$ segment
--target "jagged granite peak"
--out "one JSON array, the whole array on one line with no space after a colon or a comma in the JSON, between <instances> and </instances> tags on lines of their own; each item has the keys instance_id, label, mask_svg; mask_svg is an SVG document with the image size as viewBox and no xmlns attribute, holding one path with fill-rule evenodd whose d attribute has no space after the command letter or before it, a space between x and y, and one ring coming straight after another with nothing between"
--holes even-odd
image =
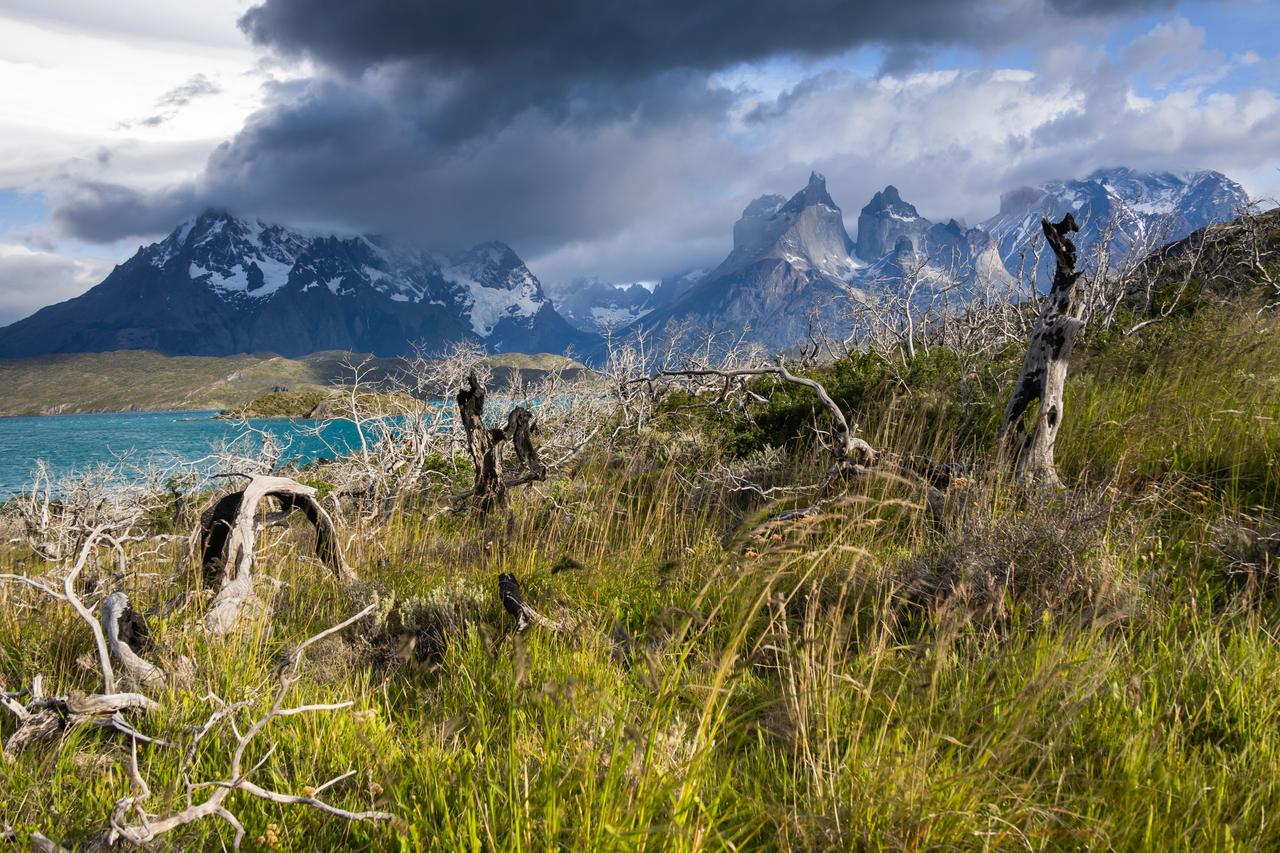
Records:
<instances>
[{"instance_id":1,"label":"jagged granite peak","mask_svg":"<svg viewBox=\"0 0 1280 853\"><path fill-rule=\"evenodd\" d=\"M803 270L813 269L836 277L849 276L859 265L852 255L852 242L844 227L842 212L828 193L825 177L813 171L805 187L784 202L781 195L764 195L750 202L734 227L734 247L729 256L706 277L713 278L730 274L762 259L777 259Z\"/></svg>"},{"instance_id":2,"label":"jagged granite peak","mask_svg":"<svg viewBox=\"0 0 1280 853\"><path fill-rule=\"evenodd\" d=\"M884 190L877 192L861 210L858 219L856 249L857 255L864 260L873 261L892 251L899 238L906 236L917 249L922 249L921 240L931 223L922 217L913 205L903 200L895 186L889 184Z\"/></svg>"},{"instance_id":3,"label":"jagged granite peak","mask_svg":"<svg viewBox=\"0 0 1280 853\"><path fill-rule=\"evenodd\" d=\"M223 355L241 352L276 352L290 357L335 348L394 355L410 353L418 343L433 351L460 340L480 340L496 351L560 352L571 346L583 353L598 340L570 326L555 310L536 277L510 247L494 241L451 256L370 236L307 232L211 208L181 224L160 241L144 248L84 295L50 307L0 330L0 356L144 348L175 354Z\"/></svg>"},{"instance_id":4,"label":"jagged granite peak","mask_svg":"<svg viewBox=\"0 0 1280 853\"><path fill-rule=\"evenodd\" d=\"M909 274L916 297L926 302L940 286L961 297L979 287L1009 288L1013 284L989 235L979 228L968 228L956 219L936 224L925 218L891 185L875 195L859 218L859 245L865 248L855 256L839 208L827 191L825 178L813 172L806 187L784 202L780 195L763 195L747 205L734 228L734 247L727 259L671 304L653 311L636 323L635 328L657 330L672 320L716 331L732 331L774 348L785 348L805 341L816 328L843 335L852 319L849 302L878 292L901 290Z\"/></svg>"},{"instance_id":5,"label":"jagged granite peak","mask_svg":"<svg viewBox=\"0 0 1280 853\"><path fill-rule=\"evenodd\" d=\"M1123 167L1098 169L1083 179L1050 181L1037 186L1018 188L1001 196L1000 212L982 224L998 244L1000 254L1010 272L1026 279L1035 274L1038 287L1045 289L1052 276L1053 259L1042 254L1038 267L1034 261L1034 249L1040 237L1040 216L1057 220L1070 211L1082 228L1075 241L1084 259L1093 253L1114 220L1114 228L1108 248L1112 264L1118 265L1134 255L1142 255L1166 243L1181 239L1199 228L1234 218L1250 200L1242 187L1219 172L1207 170L1182 173L1141 171Z\"/></svg>"},{"instance_id":6,"label":"jagged granite peak","mask_svg":"<svg viewBox=\"0 0 1280 853\"><path fill-rule=\"evenodd\" d=\"M798 212L806 207L821 205L837 210L839 209L829 194L827 189L825 176L815 171L811 171L808 181L804 189L798 192L784 205L783 210Z\"/></svg>"},{"instance_id":7,"label":"jagged granite peak","mask_svg":"<svg viewBox=\"0 0 1280 853\"><path fill-rule=\"evenodd\" d=\"M787 199L779 195L764 195L748 203L733 230L734 248L720 265L690 284L675 300L652 311L634 324L636 328L658 329L672 320L718 330L730 329L769 346L785 347L803 339L816 315L830 316L834 304L850 294L849 282L864 265L852 255L852 243L844 227L842 211L827 191L825 177L814 171L804 187Z\"/></svg>"}]
</instances>

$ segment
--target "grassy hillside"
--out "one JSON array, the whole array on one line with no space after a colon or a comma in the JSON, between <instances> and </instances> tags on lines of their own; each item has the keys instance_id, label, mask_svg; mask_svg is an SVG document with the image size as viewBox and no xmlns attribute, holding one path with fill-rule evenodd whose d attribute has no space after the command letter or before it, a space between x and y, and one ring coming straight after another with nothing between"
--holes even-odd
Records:
<instances>
[{"instance_id":1,"label":"grassy hillside","mask_svg":"<svg viewBox=\"0 0 1280 853\"><path fill-rule=\"evenodd\" d=\"M808 443L812 399L787 389L735 416L709 416L676 399L642 432L596 450L490 519L445 514L428 501L378 521L356 510L340 515L349 562L408 615L404 644L377 648L355 631L320 645L289 703L353 702L352 708L279 720L249 757L264 785L297 795L351 769L355 774L325 793L340 808L394 811L398 823L358 823L236 794L229 801L253 849L466 850L1280 850L1280 589L1275 566L1280 553L1280 326L1262 291L1209 295L1132 334L1086 334L1068 388L1058 454L1065 492L1026 492L984 469L1018 352L999 353L970 370L941 350L889 370L882 359L856 357L817 371L880 450L978 462L976 474L954 478L946 506L934 516L913 482L889 472L859 477L817 517L762 524L786 504L702 475L725 465L769 485L813 480L826 464ZM153 655L179 651L195 660L201 681L157 694L162 710L138 719L172 745L139 750L153 813L183 807L187 781L225 778L234 733L222 725L183 758L217 698L246 702L240 726L268 707L282 650L351 614L330 576L308 554L311 538L300 527L259 553L270 609L227 643L188 629L201 612L199 569L186 569L185 542L134 543L129 593L150 618ZM16 828L79 843L132 791L120 741L86 730L0 763L0 817ZM11 690L39 671L55 689L93 689L90 638L69 607L17 586L0 586L0 685ZM495 592L499 572L515 573L531 604L562 627L517 633ZM222 849L234 838L229 825L208 819L165 838L175 848ZM468 466L439 465L444 493L468 485ZM5 561L33 575L49 568L13 544ZM116 559L106 551L96 578L108 580Z\"/></svg>"},{"instance_id":2,"label":"grassy hillside","mask_svg":"<svg viewBox=\"0 0 1280 853\"><path fill-rule=\"evenodd\" d=\"M345 364L353 355L335 350L293 359L270 355L243 355L224 357L175 357L149 351L127 350L113 352L59 355L25 359L0 360L0 416L53 414L79 412L186 409L225 409L241 406L283 387L290 391L313 395L350 379ZM557 366L576 363L555 355L502 354L492 357L496 375L504 379L516 371L532 379ZM397 359L374 359L372 380L400 368Z\"/></svg>"}]
</instances>

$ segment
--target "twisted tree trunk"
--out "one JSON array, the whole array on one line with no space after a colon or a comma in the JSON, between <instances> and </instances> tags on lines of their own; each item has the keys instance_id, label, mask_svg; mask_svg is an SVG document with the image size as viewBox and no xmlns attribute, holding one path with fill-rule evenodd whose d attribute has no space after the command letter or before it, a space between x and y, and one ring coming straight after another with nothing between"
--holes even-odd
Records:
<instances>
[{"instance_id":1,"label":"twisted tree trunk","mask_svg":"<svg viewBox=\"0 0 1280 853\"><path fill-rule=\"evenodd\" d=\"M1075 270L1077 259L1076 247L1067 235L1078 230L1074 217L1069 213L1056 225L1042 217L1042 229L1057 261L1051 289L1042 306L1037 327L1032 335L1019 377L1007 406L999 436L1000 455L1005 464L1013 463L1017 480L1061 486L1054 464L1054 446L1062 415L1064 387L1075 336L1083 326L1084 299L1077 285L1083 274ZM1024 417L1033 402L1041 402L1031 433L1027 433Z\"/></svg>"},{"instance_id":2,"label":"twisted tree trunk","mask_svg":"<svg viewBox=\"0 0 1280 853\"><path fill-rule=\"evenodd\" d=\"M221 585L206 616L205 624L210 633L227 634L237 622L243 605L250 599L253 587L253 566L260 505L266 498L274 498L281 506L280 514L268 518L282 521L294 510L301 511L316 529L316 555L329 566L342 589L349 594L356 592L357 576L344 559L337 541L337 529L331 517L315 498L315 490L286 477L251 475L249 483L236 500L230 495L219 501L203 531L202 553L206 579L220 579Z\"/></svg>"},{"instance_id":3,"label":"twisted tree trunk","mask_svg":"<svg viewBox=\"0 0 1280 853\"><path fill-rule=\"evenodd\" d=\"M482 420L486 391L473 370L468 377L468 386L458 391L457 398L459 414L466 437L467 449L475 469L475 479L472 495L482 513L486 513L491 509L505 502L506 486L503 480L500 446L505 437L502 429L488 429Z\"/></svg>"}]
</instances>

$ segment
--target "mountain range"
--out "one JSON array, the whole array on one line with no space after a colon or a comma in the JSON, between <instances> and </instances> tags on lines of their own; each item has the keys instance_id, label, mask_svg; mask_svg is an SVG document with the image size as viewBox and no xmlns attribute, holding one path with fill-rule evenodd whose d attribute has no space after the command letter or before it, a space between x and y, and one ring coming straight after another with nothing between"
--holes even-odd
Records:
<instances>
[{"instance_id":1,"label":"mountain range","mask_svg":"<svg viewBox=\"0 0 1280 853\"><path fill-rule=\"evenodd\" d=\"M371 236L314 234L211 209L179 225L165 239L144 247L85 294L47 308L0 330L0 358L141 348L182 356L269 352L292 357L335 348L395 357L421 347L433 353L456 341L477 340L496 352L600 352L602 331L659 331L671 322L715 330L733 330L772 348L784 348L805 340L816 325L836 331L849 322L849 300L900 292L910 283L923 291L941 285L1012 287L1034 274L1041 291L1051 278L1051 259L1035 260L1040 218L1074 212L1083 229L1077 240L1083 257L1107 238L1113 262L1234 216L1249 200L1241 187L1218 172L1150 173L1118 168L1005 193L998 214L973 228L956 221L930 222L891 185L876 193L857 215L856 240L847 232L844 215L818 172L793 196L762 195L749 203L733 227L733 248L719 265L650 282L579 281L548 291L513 250L501 242L483 243L465 252L444 254Z\"/></svg>"},{"instance_id":2,"label":"mountain range","mask_svg":"<svg viewBox=\"0 0 1280 853\"><path fill-rule=\"evenodd\" d=\"M451 257L366 236L309 235L280 226L211 209L175 228L164 240L143 248L82 296L51 306L0 330L0 356L11 357L53 353L150 349L174 355L220 355L264 351L292 357L335 348L386 356L409 354L420 341L432 352L461 339L483 341L493 351L543 352L594 347L598 338L573 328L558 314L536 278L509 246L492 241Z\"/></svg>"},{"instance_id":3,"label":"mountain range","mask_svg":"<svg viewBox=\"0 0 1280 853\"><path fill-rule=\"evenodd\" d=\"M1099 170L1082 179L1052 181L1042 185L1017 189L1002 195L999 213L982 223L982 228L991 234L1010 273L1027 281L1034 270L1038 288L1044 291L1052 277L1052 253L1042 253L1037 266L1033 250L1040 240L1040 219L1042 215L1056 221L1071 211L1082 228L1076 242L1082 258L1089 256L1110 231L1108 250L1113 266L1130 257L1144 256L1167 243L1177 241L1206 226L1236 218L1250 202L1247 194L1240 185L1217 171L1200 171L1178 174L1167 172L1141 172L1124 167Z\"/></svg>"}]
</instances>

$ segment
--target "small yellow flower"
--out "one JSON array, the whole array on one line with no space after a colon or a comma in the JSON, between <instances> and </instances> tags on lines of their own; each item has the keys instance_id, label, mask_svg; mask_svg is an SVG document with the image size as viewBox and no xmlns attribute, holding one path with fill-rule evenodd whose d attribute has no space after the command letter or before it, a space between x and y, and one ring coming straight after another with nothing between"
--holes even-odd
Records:
<instances>
[{"instance_id":1,"label":"small yellow flower","mask_svg":"<svg viewBox=\"0 0 1280 853\"><path fill-rule=\"evenodd\" d=\"M745 556L749 558L755 558L759 556L759 552L753 548L748 548L745 553Z\"/></svg>"},{"instance_id":2,"label":"small yellow flower","mask_svg":"<svg viewBox=\"0 0 1280 853\"><path fill-rule=\"evenodd\" d=\"M312 786L304 786L302 789L302 795L305 797L312 797L316 793L316 789Z\"/></svg>"}]
</instances>

